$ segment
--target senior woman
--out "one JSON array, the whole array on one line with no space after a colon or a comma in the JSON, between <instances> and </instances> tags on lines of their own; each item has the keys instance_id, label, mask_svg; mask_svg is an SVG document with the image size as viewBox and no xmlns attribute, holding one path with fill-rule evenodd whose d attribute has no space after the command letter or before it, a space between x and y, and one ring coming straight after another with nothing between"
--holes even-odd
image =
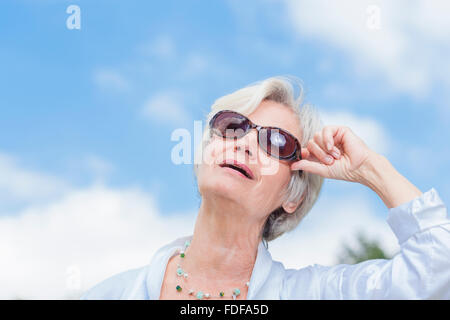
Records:
<instances>
[{"instance_id":1,"label":"senior woman","mask_svg":"<svg viewBox=\"0 0 450 320\"><path fill-rule=\"evenodd\" d=\"M208 115L202 143L201 154L196 154L202 161L194 166L201 202L193 234L179 238L159 249L154 255L148 265L120 273L96 285L83 295L82 299L337 299L450 299L450 221L447 215L447 209L434 188L423 193L398 172L385 157L371 150L350 128L342 126L323 126L315 109L302 103L301 94L295 99L295 91L302 86L294 77L278 76L261 81L224 96L215 101ZM268 250L268 242L295 228L317 200L324 178L344 180L363 184L375 191L389 209L387 221L398 239L401 250L394 258L370 260L353 265L324 266L315 264L301 269L286 269L281 262L273 261ZM292 243L292 254L301 254Z\"/></svg>"}]
</instances>

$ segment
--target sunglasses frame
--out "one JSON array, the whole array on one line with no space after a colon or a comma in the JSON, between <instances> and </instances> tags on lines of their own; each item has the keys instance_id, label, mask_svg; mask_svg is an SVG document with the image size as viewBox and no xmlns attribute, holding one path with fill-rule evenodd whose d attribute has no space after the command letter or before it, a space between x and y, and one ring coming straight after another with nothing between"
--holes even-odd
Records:
<instances>
[{"instance_id":1,"label":"sunglasses frame","mask_svg":"<svg viewBox=\"0 0 450 320\"><path fill-rule=\"evenodd\" d=\"M227 113L232 113L244 118L250 125L247 130L242 136L238 137L232 137L232 138L224 136L221 134L217 133L217 135L223 138L236 140L244 136L249 133L251 129L256 129L258 134L257 135L258 146L270 156L279 160L286 161L294 161L301 160L301 146L297 138L287 131L283 129L277 127L267 126L261 126L257 125L251 121L248 117L235 111L229 110L221 110L214 115L209 122L210 134L211 137L213 129L212 125L216 119L220 114ZM289 156L284 157L272 155L260 145L260 129L276 129L291 137L296 142L296 148L293 153ZM219 131L218 129L213 131Z\"/></svg>"}]
</instances>

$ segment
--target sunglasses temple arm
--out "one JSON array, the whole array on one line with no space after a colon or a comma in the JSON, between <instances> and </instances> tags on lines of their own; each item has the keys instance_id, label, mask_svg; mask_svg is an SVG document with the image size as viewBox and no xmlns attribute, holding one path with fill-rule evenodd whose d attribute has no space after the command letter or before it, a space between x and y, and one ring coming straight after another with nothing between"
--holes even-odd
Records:
<instances>
[{"instance_id":1,"label":"sunglasses temple arm","mask_svg":"<svg viewBox=\"0 0 450 320\"><path fill-rule=\"evenodd\" d=\"M298 143L298 151L296 157L296 159L297 161L302 160L301 151L301 147Z\"/></svg>"}]
</instances>

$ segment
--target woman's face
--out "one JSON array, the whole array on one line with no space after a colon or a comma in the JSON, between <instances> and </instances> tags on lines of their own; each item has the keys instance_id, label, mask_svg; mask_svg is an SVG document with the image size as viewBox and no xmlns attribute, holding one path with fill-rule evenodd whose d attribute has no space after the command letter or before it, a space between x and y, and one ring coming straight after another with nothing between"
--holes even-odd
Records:
<instances>
[{"instance_id":1,"label":"woman's face","mask_svg":"<svg viewBox=\"0 0 450 320\"><path fill-rule=\"evenodd\" d=\"M203 199L225 199L233 202L237 205L256 218L263 218L281 205L289 212L295 211L296 204L282 204L282 196L291 178L291 173L289 162L279 160L268 155L264 150L259 147L257 140L257 131L253 129L243 137L236 140L226 139L213 134L210 143L203 149L203 161L200 165L197 176L198 187ZM271 126L280 128L288 131L301 141L301 129L294 111L279 103L272 101L264 101L247 117L254 123L261 126ZM245 165L251 170L254 179L249 179L236 170L222 165L227 160L233 160Z\"/></svg>"}]
</instances>

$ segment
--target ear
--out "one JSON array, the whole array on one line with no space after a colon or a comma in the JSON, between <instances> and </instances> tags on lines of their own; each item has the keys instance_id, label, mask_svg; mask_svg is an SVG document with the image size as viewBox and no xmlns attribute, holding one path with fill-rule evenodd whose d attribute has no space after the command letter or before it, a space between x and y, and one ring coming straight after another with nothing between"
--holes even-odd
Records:
<instances>
[{"instance_id":1,"label":"ear","mask_svg":"<svg viewBox=\"0 0 450 320\"><path fill-rule=\"evenodd\" d=\"M288 213L293 213L301 203L303 201L304 197L304 195L302 195L302 197L296 202L289 202L282 205L283 209Z\"/></svg>"}]
</instances>

